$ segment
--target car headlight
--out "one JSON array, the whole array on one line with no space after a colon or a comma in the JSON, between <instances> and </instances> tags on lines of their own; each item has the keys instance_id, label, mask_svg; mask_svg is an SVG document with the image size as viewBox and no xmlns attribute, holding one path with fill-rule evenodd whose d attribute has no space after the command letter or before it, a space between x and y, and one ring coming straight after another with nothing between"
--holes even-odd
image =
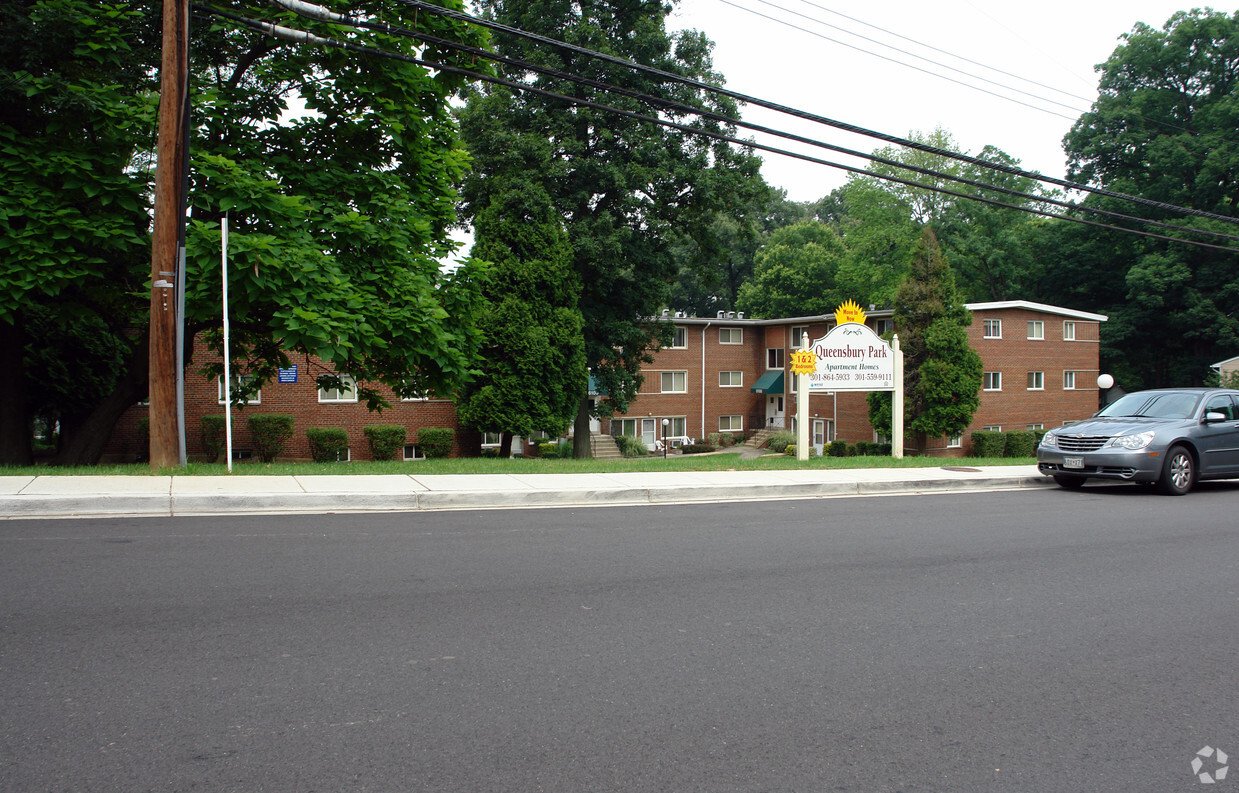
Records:
<instances>
[{"instance_id":1,"label":"car headlight","mask_svg":"<svg viewBox=\"0 0 1239 793\"><path fill-rule=\"evenodd\" d=\"M1041 448L1050 449L1055 449L1057 446L1057 436L1055 433L1049 432L1042 437L1040 444Z\"/></svg>"},{"instance_id":2,"label":"car headlight","mask_svg":"<svg viewBox=\"0 0 1239 793\"><path fill-rule=\"evenodd\" d=\"M1111 442L1112 445L1121 448L1131 450L1138 450L1147 447L1153 440L1155 433L1150 431L1115 437Z\"/></svg>"}]
</instances>

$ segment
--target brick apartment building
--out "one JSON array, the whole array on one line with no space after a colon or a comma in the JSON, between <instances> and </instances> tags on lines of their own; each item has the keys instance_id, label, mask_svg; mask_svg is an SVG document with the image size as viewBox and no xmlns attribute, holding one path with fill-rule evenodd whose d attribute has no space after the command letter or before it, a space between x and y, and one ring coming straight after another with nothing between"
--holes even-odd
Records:
<instances>
[{"instance_id":1,"label":"brick apartment building","mask_svg":"<svg viewBox=\"0 0 1239 793\"><path fill-rule=\"evenodd\" d=\"M711 319L664 314L665 320L676 323L675 345L659 352L644 371L645 384L627 414L613 418L604 429L614 434L638 435L652 447L663 435L662 420L667 419L667 437L707 438L712 433L750 433L760 429L794 429L797 407L790 369L790 352L804 333L816 341L835 325L834 315L771 319L746 319L742 313L723 312ZM931 439L927 453L964 455L973 431L984 429L1006 430L1047 429L1089 416L1098 409L1099 327L1105 316L1024 301L968 304L974 322L968 329L969 341L982 358L984 372L980 406L968 430L960 437ZM863 392L811 393L809 408L811 438L818 449L835 439L851 442L876 440ZM865 322L880 335L892 330L892 311L871 311Z\"/></svg>"},{"instance_id":2,"label":"brick apartment building","mask_svg":"<svg viewBox=\"0 0 1239 793\"><path fill-rule=\"evenodd\" d=\"M789 354L803 333L816 341L835 325L834 315L755 320L730 311L709 319L664 313L662 320L676 324L673 346L660 350L645 369L643 386L627 413L593 425L593 431L639 436L652 448L665 437L676 440L706 438L712 433L750 433L763 428L794 428L796 406ZM926 452L951 456L964 455L973 430L1050 428L1091 415L1098 407L1097 379L1101 315L1023 301L968 304L974 319L967 336L983 360L984 375L980 405L968 430L961 437L932 439ZM497 444L499 439L460 429L451 400L402 400L389 392L384 395L392 407L373 414L349 390L325 392L316 387L320 362L303 360L261 390L245 409L234 412L234 453L246 454L253 448L244 419L253 412L286 413L295 416L295 431L285 454L292 459L309 459L308 427L344 427L349 435L351 459L371 459L362 428L374 424L402 424L409 430L405 459L416 459L419 428L444 426L455 430L454 457ZM838 438L850 442L875 440L863 392L812 393L809 406L811 438L817 448ZM201 416L224 411L220 385L191 371L186 374L186 441L190 459L202 458ZM106 453L114 459L144 456L138 423L147 410L139 405L127 412L115 430ZM891 311L872 311L865 320L880 335L892 329ZM203 360L209 352L199 344L194 360Z\"/></svg>"}]
</instances>

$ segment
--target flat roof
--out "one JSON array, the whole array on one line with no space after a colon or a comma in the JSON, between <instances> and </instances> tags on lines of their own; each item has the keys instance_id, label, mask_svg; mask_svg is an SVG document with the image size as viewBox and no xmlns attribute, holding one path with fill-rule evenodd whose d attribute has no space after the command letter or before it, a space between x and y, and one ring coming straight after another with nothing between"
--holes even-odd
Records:
<instances>
[{"instance_id":1,"label":"flat roof","mask_svg":"<svg viewBox=\"0 0 1239 793\"><path fill-rule=\"evenodd\" d=\"M714 317L678 316L675 311L655 318L656 319L691 325L714 325L718 324L756 326L807 324L822 322L833 322L835 318L834 312L823 314L768 319L735 316L738 312L726 312L732 316ZM966 303L964 307L970 311L979 311L1009 309L1022 309L1089 321L1103 322L1108 320L1108 316L1024 300ZM874 309L865 311L867 318L886 319L893 317L894 309Z\"/></svg>"}]
</instances>

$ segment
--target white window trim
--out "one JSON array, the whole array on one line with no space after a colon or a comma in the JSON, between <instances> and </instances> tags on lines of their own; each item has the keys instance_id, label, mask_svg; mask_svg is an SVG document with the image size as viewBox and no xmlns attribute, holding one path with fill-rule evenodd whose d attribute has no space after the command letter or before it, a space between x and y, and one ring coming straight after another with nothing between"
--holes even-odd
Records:
<instances>
[{"instance_id":1,"label":"white window trim","mask_svg":"<svg viewBox=\"0 0 1239 793\"><path fill-rule=\"evenodd\" d=\"M947 441L947 448L962 448L963 444L963 439L962 435L957 435L953 436L950 436Z\"/></svg>"},{"instance_id":2,"label":"white window trim","mask_svg":"<svg viewBox=\"0 0 1239 793\"><path fill-rule=\"evenodd\" d=\"M1072 370L1064 370L1063 375L1063 390L1076 390L1076 371Z\"/></svg>"},{"instance_id":3,"label":"white window trim","mask_svg":"<svg viewBox=\"0 0 1239 793\"><path fill-rule=\"evenodd\" d=\"M218 404L222 405L225 404L223 382L223 375L217 376ZM261 388L246 401L246 405L257 405L261 404ZM235 383L241 384L247 379L252 379L253 375L241 374L233 374L232 378ZM148 402L139 404L150 405Z\"/></svg>"},{"instance_id":4,"label":"white window trim","mask_svg":"<svg viewBox=\"0 0 1239 793\"><path fill-rule=\"evenodd\" d=\"M1039 382L1039 385L1028 385L1026 390L1033 391L1044 391L1044 371L1029 371L1028 375L1037 375L1032 379L1036 382Z\"/></svg>"},{"instance_id":5,"label":"white window trim","mask_svg":"<svg viewBox=\"0 0 1239 793\"><path fill-rule=\"evenodd\" d=\"M351 398L327 398L324 396L325 392L322 388L318 388L318 402L321 404L353 404L359 402L358 397L356 383L355 379L351 375L342 374L338 376L351 394Z\"/></svg>"},{"instance_id":6,"label":"white window trim","mask_svg":"<svg viewBox=\"0 0 1239 793\"><path fill-rule=\"evenodd\" d=\"M1076 341L1076 321L1069 321L1065 320L1063 323L1063 341ZM1068 328L1070 328L1070 336L1068 333Z\"/></svg>"},{"instance_id":7,"label":"white window trim","mask_svg":"<svg viewBox=\"0 0 1239 793\"><path fill-rule=\"evenodd\" d=\"M719 327L719 343L727 345L739 345L743 344L743 328L737 327ZM723 340L723 334L726 330L728 337L732 340Z\"/></svg>"},{"instance_id":8,"label":"white window trim","mask_svg":"<svg viewBox=\"0 0 1239 793\"><path fill-rule=\"evenodd\" d=\"M726 432L732 433L737 432L743 432L743 414L732 414L728 415L719 415L719 433ZM738 428L734 427L723 429L723 419L738 419L740 425Z\"/></svg>"},{"instance_id":9,"label":"white window trim","mask_svg":"<svg viewBox=\"0 0 1239 793\"><path fill-rule=\"evenodd\" d=\"M682 394L687 393L687 370L666 370L660 372L660 389L659 393L666 394ZM683 375L683 388L679 390L674 390L675 382L675 374ZM664 376L669 374L672 375L671 381L672 390L665 390Z\"/></svg>"},{"instance_id":10,"label":"white window trim","mask_svg":"<svg viewBox=\"0 0 1239 793\"><path fill-rule=\"evenodd\" d=\"M687 338L687 328L683 326L675 326L673 333L673 339L672 344L668 349L688 349ZM677 344L676 341L682 334L683 338L683 344Z\"/></svg>"},{"instance_id":11,"label":"white window trim","mask_svg":"<svg viewBox=\"0 0 1239 793\"><path fill-rule=\"evenodd\" d=\"M983 319L983 338L988 339L1002 339L1002 319ZM985 329L989 323L995 323L997 327L997 335L990 335L989 332Z\"/></svg>"},{"instance_id":12,"label":"white window trim","mask_svg":"<svg viewBox=\"0 0 1239 793\"><path fill-rule=\"evenodd\" d=\"M744 384L743 371L741 370L720 370L719 375L719 388L742 388ZM738 382L723 383L723 376L726 374L730 375L732 374L739 375Z\"/></svg>"},{"instance_id":13,"label":"white window trim","mask_svg":"<svg viewBox=\"0 0 1239 793\"><path fill-rule=\"evenodd\" d=\"M1026 431L1040 431L1044 429L1044 423L1031 423L1026 426Z\"/></svg>"},{"instance_id":14,"label":"white window trim","mask_svg":"<svg viewBox=\"0 0 1239 793\"><path fill-rule=\"evenodd\" d=\"M1045 338L1044 321L1036 320L1028 320L1028 340L1032 340L1043 341ZM1034 331L1039 331L1039 335L1033 335Z\"/></svg>"},{"instance_id":15,"label":"white window trim","mask_svg":"<svg viewBox=\"0 0 1239 793\"><path fill-rule=\"evenodd\" d=\"M423 460L427 459L424 453L422 452L417 444L405 444L403 451L403 460L408 461ZM410 448L412 451L412 456L409 455Z\"/></svg>"},{"instance_id":16,"label":"white window trim","mask_svg":"<svg viewBox=\"0 0 1239 793\"><path fill-rule=\"evenodd\" d=\"M786 369L786 357L784 348L766 348L766 371L776 371ZM781 359L779 365L771 366L770 361L772 352L776 358Z\"/></svg>"},{"instance_id":17,"label":"white window trim","mask_svg":"<svg viewBox=\"0 0 1239 793\"><path fill-rule=\"evenodd\" d=\"M981 427L981 431L1002 432L1002 425L990 425Z\"/></svg>"},{"instance_id":18,"label":"white window trim","mask_svg":"<svg viewBox=\"0 0 1239 793\"><path fill-rule=\"evenodd\" d=\"M992 392L998 392L1002 391L1002 371L989 371L987 372L983 372L983 391ZM997 387L984 387L985 375L994 375L997 382Z\"/></svg>"},{"instance_id":19,"label":"white window trim","mask_svg":"<svg viewBox=\"0 0 1239 793\"><path fill-rule=\"evenodd\" d=\"M809 326L797 326L791 328L789 332L789 339L788 348L794 350L800 350L802 342L802 335L809 335Z\"/></svg>"}]
</instances>

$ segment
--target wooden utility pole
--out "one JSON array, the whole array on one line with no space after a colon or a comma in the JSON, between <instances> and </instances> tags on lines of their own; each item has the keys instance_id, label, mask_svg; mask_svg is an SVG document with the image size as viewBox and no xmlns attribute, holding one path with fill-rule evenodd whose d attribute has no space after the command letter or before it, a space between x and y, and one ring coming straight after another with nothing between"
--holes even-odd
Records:
<instances>
[{"instance_id":1,"label":"wooden utility pole","mask_svg":"<svg viewBox=\"0 0 1239 793\"><path fill-rule=\"evenodd\" d=\"M175 344L177 323L176 284L181 231L184 220L183 176L186 152L188 69L188 0L163 0L161 79L153 226L149 331L149 406L150 466L157 469L180 465L176 388L177 369Z\"/></svg>"}]
</instances>

